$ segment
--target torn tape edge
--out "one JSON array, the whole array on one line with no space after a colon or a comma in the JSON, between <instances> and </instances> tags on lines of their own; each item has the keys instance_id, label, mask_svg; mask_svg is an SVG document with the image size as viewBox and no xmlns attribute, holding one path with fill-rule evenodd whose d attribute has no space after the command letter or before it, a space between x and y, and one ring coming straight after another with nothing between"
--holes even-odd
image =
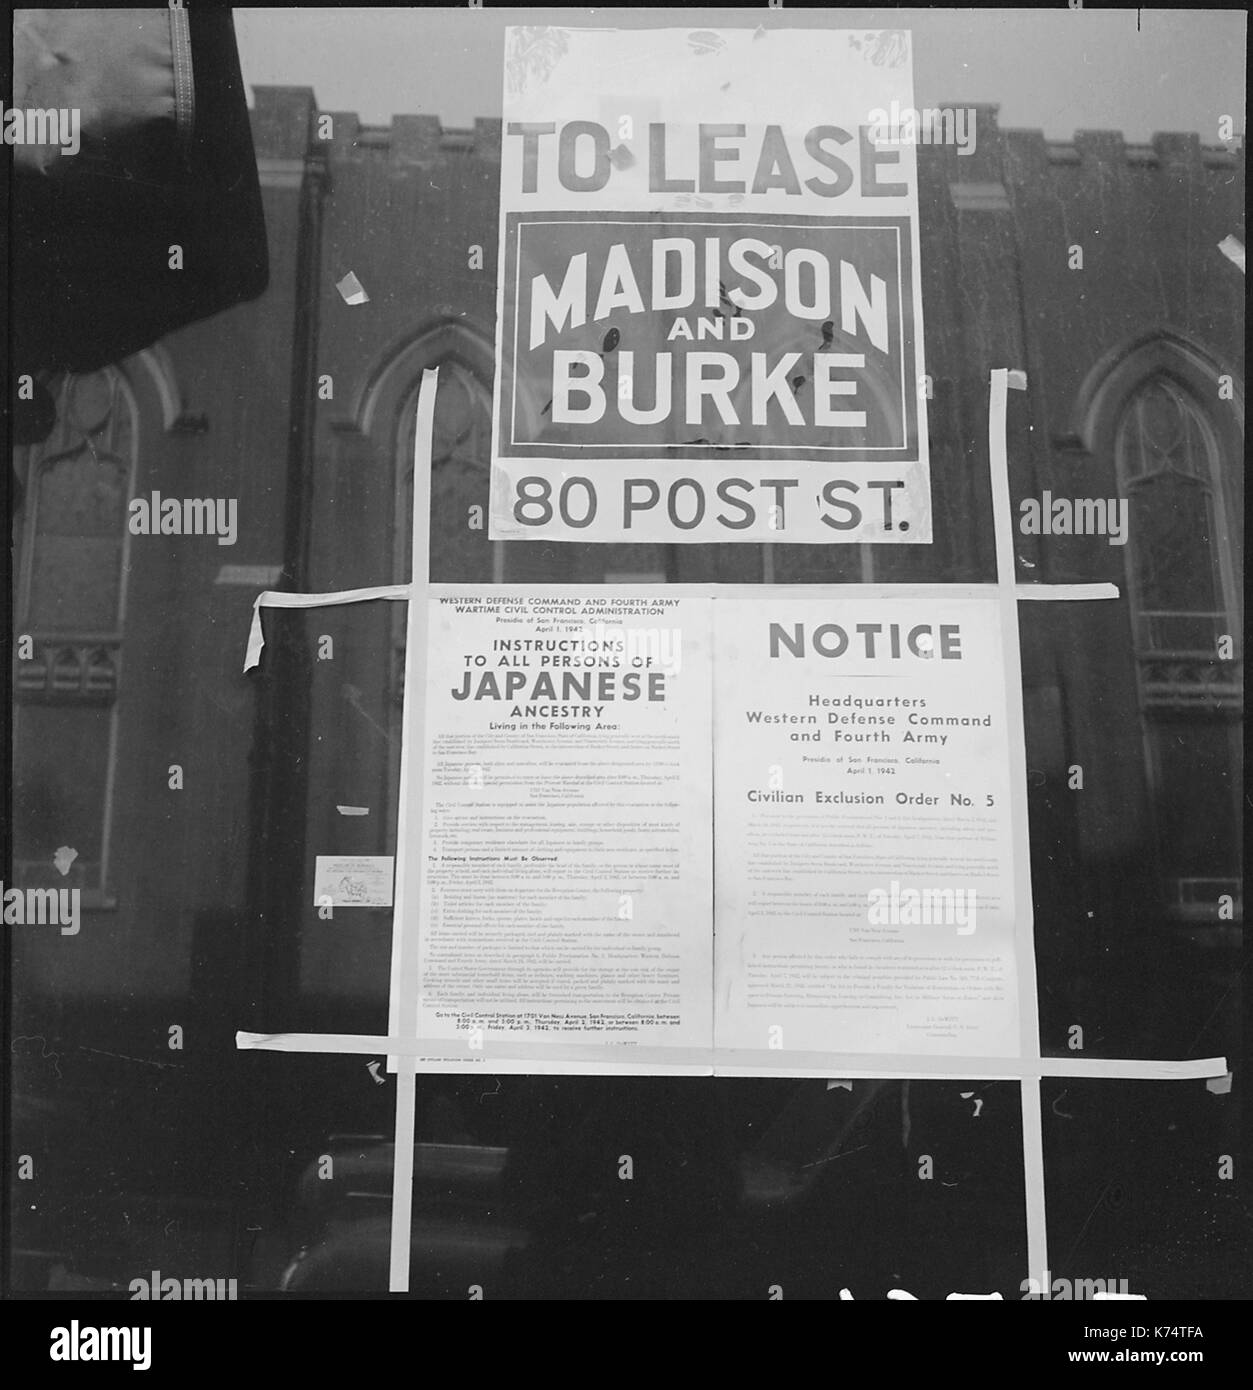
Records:
<instances>
[{"instance_id":1,"label":"torn tape edge","mask_svg":"<svg viewBox=\"0 0 1253 1390\"><path fill-rule=\"evenodd\" d=\"M323 593L302 593L268 590L259 593L253 603L252 617L243 670L246 672L258 666L265 642L260 613L263 607L275 608L302 609L339 605L378 599L407 600L412 596L412 586L408 584L395 584Z\"/></svg>"}]
</instances>

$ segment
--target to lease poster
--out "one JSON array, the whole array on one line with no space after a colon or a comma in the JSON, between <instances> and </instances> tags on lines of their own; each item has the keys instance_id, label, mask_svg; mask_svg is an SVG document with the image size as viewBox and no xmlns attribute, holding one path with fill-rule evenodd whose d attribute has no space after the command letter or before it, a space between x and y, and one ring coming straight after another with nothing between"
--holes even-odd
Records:
<instances>
[{"instance_id":1,"label":"to lease poster","mask_svg":"<svg viewBox=\"0 0 1253 1390\"><path fill-rule=\"evenodd\" d=\"M709 601L602 590L593 595L493 591L485 595L452 595L431 600L419 933L419 1032L446 1060L473 1066L487 1042L531 1049L522 1070L543 1071L546 1047L604 1045L708 1054L712 1029ZM490 1067L510 1070L497 1049ZM644 1063L622 1070L666 1070Z\"/></svg>"},{"instance_id":2,"label":"to lease poster","mask_svg":"<svg viewBox=\"0 0 1253 1390\"><path fill-rule=\"evenodd\" d=\"M805 1053L1013 1056L1018 1052L1018 995L1011 818L1012 770L998 608L987 600L904 595L887 598L720 600L714 605L718 671L715 703L717 856L716 1043L720 1059L763 1068L786 1066Z\"/></svg>"},{"instance_id":3,"label":"to lease poster","mask_svg":"<svg viewBox=\"0 0 1253 1390\"><path fill-rule=\"evenodd\" d=\"M517 27L507 30L490 532L492 539L671 542L930 542L931 536L915 156L913 144L891 139L888 113L913 106L909 33L745 29L623 31Z\"/></svg>"}]
</instances>

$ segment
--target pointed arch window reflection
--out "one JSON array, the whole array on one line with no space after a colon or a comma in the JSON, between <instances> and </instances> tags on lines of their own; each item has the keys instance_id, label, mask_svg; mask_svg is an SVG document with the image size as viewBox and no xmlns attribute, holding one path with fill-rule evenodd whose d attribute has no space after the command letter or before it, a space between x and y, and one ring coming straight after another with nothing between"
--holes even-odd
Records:
<instances>
[{"instance_id":1,"label":"pointed arch window reflection","mask_svg":"<svg viewBox=\"0 0 1253 1390\"><path fill-rule=\"evenodd\" d=\"M46 441L19 453L17 462L25 483L24 505L15 522L17 552L15 633L30 638L31 658L15 660L13 739L13 872L18 883L83 889L89 905L104 900L108 884L109 840L130 538L126 515L137 467L137 421L135 401L122 373L112 368L84 375L64 375L50 383L58 420ZM62 874L55 861L67 862L63 849L74 850L68 873Z\"/></svg>"},{"instance_id":2,"label":"pointed arch window reflection","mask_svg":"<svg viewBox=\"0 0 1253 1390\"><path fill-rule=\"evenodd\" d=\"M1238 535L1226 473L1240 462L1226 458L1202 404L1169 371L1152 374L1126 398L1115 433L1114 450L1119 489L1129 505L1126 570L1146 769L1156 835L1156 862L1169 912L1185 918L1214 919L1224 894L1240 901L1239 789L1242 696Z\"/></svg>"}]
</instances>

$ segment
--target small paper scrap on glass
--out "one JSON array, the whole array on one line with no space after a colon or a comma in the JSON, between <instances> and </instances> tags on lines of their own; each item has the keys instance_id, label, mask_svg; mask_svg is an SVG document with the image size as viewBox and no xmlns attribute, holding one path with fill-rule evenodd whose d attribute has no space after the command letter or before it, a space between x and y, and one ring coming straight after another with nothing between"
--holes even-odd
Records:
<instances>
[{"instance_id":1,"label":"small paper scrap on glass","mask_svg":"<svg viewBox=\"0 0 1253 1390\"><path fill-rule=\"evenodd\" d=\"M1218 244L1218 249L1243 272L1245 271L1245 247L1236 237L1229 235Z\"/></svg>"},{"instance_id":2,"label":"small paper scrap on glass","mask_svg":"<svg viewBox=\"0 0 1253 1390\"><path fill-rule=\"evenodd\" d=\"M317 856L315 866L314 905L338 907L390 907L393 901L394 858L390 856Z\"/></svg>"},{"instance_id":3,"label":"small paper scrap on glass","mask_svg":"<svg viewBox=\"0 0 1253 1390\"><path fill-rule=\"evenodd\" d=\"M349 271L338 283L336 287L345 303L349 305L356 305L369 302L369 297L364 287L354 272Z\"/></svg>"}]
</instances>

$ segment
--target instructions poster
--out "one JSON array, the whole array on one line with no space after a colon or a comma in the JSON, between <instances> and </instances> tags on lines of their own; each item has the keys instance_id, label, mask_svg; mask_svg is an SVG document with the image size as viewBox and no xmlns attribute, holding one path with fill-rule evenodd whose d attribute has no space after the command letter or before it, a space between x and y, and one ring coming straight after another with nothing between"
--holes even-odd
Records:
<instances>
[{"instance_id":1,"label":"instructions poster","mask_svg":"<svg viewBox=\"0 0 1253 1390\"><path fill-rule=\"evenodd\" d=\"M986 600L904 597L716 602L717 1047L771 1058L804 1052L1011 1056L1019 1051L1011 822L1012 766L1005 714L1007 703L997 605Z\"/></svg>"},{"instance_id":2,"label":"instructions poster","mask_svg":"<svg viewBox=\"0 0 1253 1390\"><path fill-rule=\"evenodd\" d=\"M640 31L512 27L506 34L490 537L596 542L930 542L931 528L914 145L893 135L890 113L913 108L911 50L908 32L680 28Z\"/></svg>"},{"instance_id":3,"label":"instructions poster","mask_svg":"<svg viewBox=\"0 0 1253 1390\"><path fill-rule=\"evenodd\" d=\"M431 599L419 953L419 1034L456 1044L446 1053L472 1063L481 1040L522 1044L599 1044L708 1050L712 1031L712 915L709 600L652 594L545 595L496 591Z\"/></svg>"}]
</instances>

